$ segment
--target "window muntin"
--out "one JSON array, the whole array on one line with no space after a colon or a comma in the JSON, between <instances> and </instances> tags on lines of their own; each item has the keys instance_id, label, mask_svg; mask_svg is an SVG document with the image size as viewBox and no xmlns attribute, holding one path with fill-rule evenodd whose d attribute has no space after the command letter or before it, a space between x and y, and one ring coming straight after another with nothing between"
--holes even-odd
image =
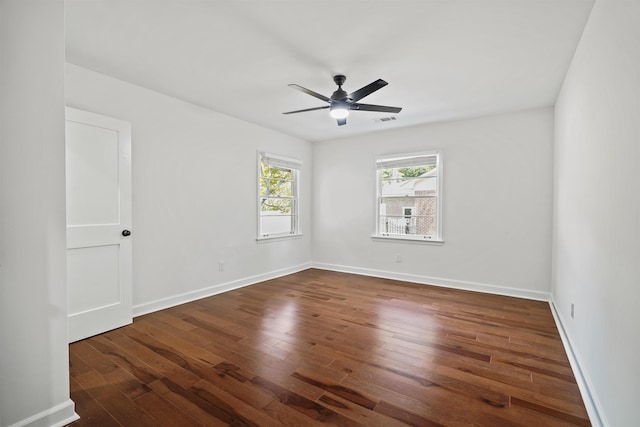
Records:
<instances>
[{"instance_id":1,"label":"window muntin","mask_svg":"<svg viewBox=\"0 0 640 427\"><path fill-rule=\"evenodd\" d=\"M299 234L299 222L298 189L299 173L302 163L297 160L271 154L260 152L258 156L258 239L290 236Z\"/></svg>"},{"instance_id":2,"label":"window muntin","mask_svg":"<svg viewBox=\"0 0 640 427\"><path fill-rule=\"evenodd\" d=\"M377 209L376 236L403 239L441 241L441 190L442 172L441 156L438 152L422 154L401 155L376 159L377 179Z\"/></svg>"}]
</instances>

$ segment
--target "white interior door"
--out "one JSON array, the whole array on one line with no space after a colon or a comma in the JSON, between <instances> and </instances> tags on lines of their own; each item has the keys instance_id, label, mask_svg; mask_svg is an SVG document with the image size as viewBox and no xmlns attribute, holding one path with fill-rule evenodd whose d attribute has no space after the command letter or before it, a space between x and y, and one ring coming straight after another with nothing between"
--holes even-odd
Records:
<instances>
[{"instance_id":1,"label":"white interior door","mask_svg":"<svg viewBox=\"0 0 640 427\"><path fill-rule=\"evenodd\" d=\"M69 317L69 343L79 340L132 323L132 260L131 213L131 125L127 122L67 107L66 112L66 176L68 311Z\"/></svg>"}]
</instances>

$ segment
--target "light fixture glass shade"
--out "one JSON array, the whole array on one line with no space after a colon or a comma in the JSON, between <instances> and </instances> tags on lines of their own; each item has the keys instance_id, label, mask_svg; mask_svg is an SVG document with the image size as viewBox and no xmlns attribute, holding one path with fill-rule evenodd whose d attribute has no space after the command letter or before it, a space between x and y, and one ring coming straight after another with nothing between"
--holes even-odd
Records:
<instances>
[{"instance_id":1,"label":"light fixture glass shade","mask_svg":"<svg viewBox=\"0 0 640 427\"><path fill-rule=\"evenodd\" d=\"M349 114L349 110L348 107L342 106L331 106L330 110L330 114L332 118L338 119L342 119L346 118Z\"/></svg>"}]
</instances>

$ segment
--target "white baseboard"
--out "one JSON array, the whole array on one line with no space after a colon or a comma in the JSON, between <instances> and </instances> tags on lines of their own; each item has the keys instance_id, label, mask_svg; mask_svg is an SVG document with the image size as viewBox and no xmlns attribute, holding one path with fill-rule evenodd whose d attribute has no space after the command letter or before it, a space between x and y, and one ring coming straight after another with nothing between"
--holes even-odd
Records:
<instances>
[{"instance_id":1,"label":"white baseboard","mask_svg":"<svg viewBox=\"0 0 640 427\"><path fill-rule=\"evenodd\" d=\"M301 271L311 267L311 263L307 263L257 275L239 279L232 281L215 285L197 290L142 304L133 306L133 316L135 317L175 306L243 287L261 282Z\"/></svg>"},{"instance_id":2,"label":"white baseboard","mask_svg":"<svg viewBox=\"0 0 640 427\"><path fill-rule=\"evenodd\" d=\"M480 292L543 301L548 301L550 294L547 292L533 291L487 284L450 279L418 275L363 268L340 265L321 263L312 263L312 268L350 273L361 275L390 279L422 284L432 285L450 288Z\"/></svg>"},{"instance_id":3,"label":"white baseboard","mask_svg":"<svg viewBox=\"0 0 640 427\"><path fill-rule=\"evenodd\" d=\"M560 313L557 309L557 305L552 294L549 301L550 307L568 358L579 388L588 414L593 427L603 427L611 425L606 420L604 411L600 402L596 395L592 391L594 388L590 380L581 367L580 359L570 338L564 326L564 322Z\"/></svg>"},{"instance_id":4,"label":"white baseboard","mask_svg":"<svg viewBox=\"0 0 640 427\"><path fill-rule=\"evenodd\" d=\"M70 399L62 403L11 425L8 427L62 427L80 418L75 412L75 403Z\"/></svg>"},{"instance_id":5,"label":"white baseboard","mask_svg":"<svg viewBox=\"0 0 640 427\"><path fill-rule=\"evenodd\" d=\"M133 316L135 317L175 306L264 281L301 271L310 268L314 268L355 274L445 287L508 296L544 301L549 301L549 293L512 288L480 283L417 275L333 264L310 262L291 267L219 284L193 291L138 305L133 306Z\"/></svg>"}]
</instances>

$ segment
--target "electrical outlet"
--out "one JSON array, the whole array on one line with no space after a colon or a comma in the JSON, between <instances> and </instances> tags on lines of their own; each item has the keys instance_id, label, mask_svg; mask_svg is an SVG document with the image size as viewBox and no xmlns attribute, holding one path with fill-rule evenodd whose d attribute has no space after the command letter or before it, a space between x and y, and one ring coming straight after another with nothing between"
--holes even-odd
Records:
<instances>
[{"instance_id":1,"label":"electrical outlet","mask_svg":"<svg viewBox=\"0 0 640 427\"><path fill-rule=\"evenodd\" d=\"M402 262L402 258L400 254L398 252L396 255L395 262L400 263Z\"/></svg>"},{"instance_id":2,"label":"electrical outlet","mask_svg":"<svg viewBox=\"0 0 640 427\"><path fill-rule=\"evenodd\" d=\"M575 306L573 302L571 302L570 311L571 318L574 318L575 308Z\"/></svg>"},{"instance_id":3,"label":"electrical outlet","mask_svg":"<svg viewBox=\"0 0 640 427\"><path fill-rule=\"evenodd\" d=\"M224 271L225 264L224 261L219 261L219 270L220 272Z\"/></svg>"}]
</instances>

